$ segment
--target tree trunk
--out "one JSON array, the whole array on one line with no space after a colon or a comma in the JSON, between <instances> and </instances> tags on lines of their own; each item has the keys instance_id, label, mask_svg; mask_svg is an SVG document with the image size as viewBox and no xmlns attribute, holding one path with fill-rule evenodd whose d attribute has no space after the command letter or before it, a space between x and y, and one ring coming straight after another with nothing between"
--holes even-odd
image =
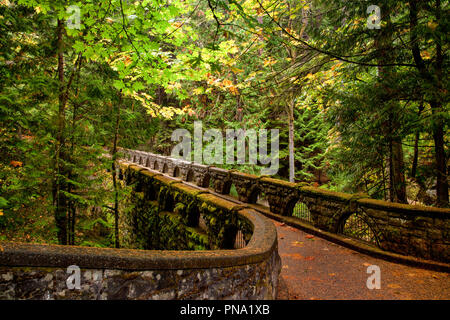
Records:
<instances>
[{"instance_id":1,"label":"tree trunk","mask_svg":"<svg viewBox=\"0 0 450 320\"><path fill-rule=\"evenodd\" d=\"M57 27L58 66L59 94L59 105L57 123L57 136L55 158L55 172L56 174L54 180L54 199L55 209L54 214L56 223L58 240L60 244L67 245L67 198L64 192L67 191L67 184L65 180L66 174L65 163L66 159L65 144L65 114L66 98L64 82L64 42L63 38L64 28L64 22L58 18Z\"/></svg>"},{"instance_id":2,"label":"tree trunk","mask_svg":"<svg viewBox=\"0 0 450 320\"><path fill-rule=\"evenodd\" d=\"M394 202L407 203L406 184L404 172L404 165L403 150L401 141L393 141L392 145L393 149L393 154L392 152L393 160L393 184L395 193Z\"/></svg>"},{"instance_id":3,"label":"tree trunk","mask_svg":"<svg viewBox=\"0 0 450 320\"><path fill-rule=\"evenodd\" d=\"M114 138L113 142L112 157L112 176L114 192L114 209L115 229L114 233L115 237L115 247L118 248L120 247L119 234L119 212L118 191L119 193L116 174L117 145L119 132L120 116L120 109L122 102L122 94L120 91L119 96L119 101L117 105L116 114L116 118Z\"/></svg>"},{"instance_id":4,"label":"tree trunk","mask_svg":"<svg viewBox=\"0 0 450 320\"><path fill-rule=\"evenodd\" d=\"M389 115L385 131L388 137L389 145L389 154L390 200L396 202L407 203L406 190L406 185L404 171L403 151L400 137L394 136L396 131L400 126L397 120L397 116L395 113L396 102L390 103L393 99L388 94L389 88L385 89L386 94L384 98L384 108L388 108L387 112ZM391 8L386 4L381 6L381 11L388 14L383 18L387 20L387 25L380 29L375 41L375 45L379 52L378 64L385 65L392 63L395 59L391 48L392 40L392 32L390 14ZM389 81L395 71L390 67L378 67L378 71L381 82Z\"/></svg>"},{"instance_id":5,"label":"tree trunk","mask_svg":"<svg viewBox=\"0 0 450 320\"><path fill-rule=\"evenodd\" d=\"M289 121L289 181L291 182L295 182L295 161L294 130L295 130L294 125L294 108L295 102L293 98L289 104L289 113L288 117Z\"/></svg>"}]
</instances>

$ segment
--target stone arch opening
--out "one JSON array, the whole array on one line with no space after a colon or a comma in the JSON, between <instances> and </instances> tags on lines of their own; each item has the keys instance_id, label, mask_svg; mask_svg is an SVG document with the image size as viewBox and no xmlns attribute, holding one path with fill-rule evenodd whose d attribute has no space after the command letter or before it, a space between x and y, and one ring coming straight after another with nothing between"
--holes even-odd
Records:
<instances>
[{"instance_id":1,"label":"stone arch opening","mask_svg":"<svg viewBox=\"0 0 450 320\"><path fill-rule=\"evenodd\" d=\"M238 231L237 227L232 225L229 225L225 227L224 231L224 235L222 243L220 247L222 248L220 249L233 249L235 245L236 236Z\"/></svg>"},{"instance_id":2,"label":"stone arch opening","mask_svg":"<svg viewBox=\"0 0 450 320\"><path fill-rule=\"evenodd\" d=\"M150 164L151 162L149 157L148 159L147 157L145 166L149 168L150 168Z\"/></svg>"},{"instance_id":3,"label":"stone arch opening","mask_svg":"<svg viewBox=\"0 0 450 320\"><path fill-rule=\"evenodd\" d=\"M168 173L168 169L169 171L167 163L164 163L162 171L162 173Z\"/></svg>"},{"instance_id":4,"label":"stone arch opening","mask_svg":"<svg viewBox=\"0 0 450 320\"><path fill-rule=\"evenodd\" d=\"M291 212L291 216L299 219L308 223L313 224L311 213L306 203L303 202L299 200L300 201L295 201L295 202L292 208L289 212Z\"/></svg>"},{"instance_id":5,"label":"stone arch opening","mask_svg":"<svg viewBox=\"0 0 450 320\"><path fill-rule=\"evenodd\" d=\"M247 244L247 243L244 236L243 232L240 230L238 230L235 237L234 245L234 249L239 249L244 248Z\"/></svg>"},{"instance_id":6,"label":"stone arch opening","mask_svg":"<svg viewBox=\"0 0 450 320\"><path fill-rule=\"evenodd\" d=\"M282 215L287 216L292 216L294 211L294 209L298 200L299 199L295 197L292 197L288 198L287 202L284 208L282 208L281 213Z\"/></svg>"},{"instance_id":7,"label":"stone arch opening","mask_svg":"<svg viewBox=\"0 0 450 320\"><path fill-rule=\"evenodd\" d=\"M264 206L269 207L269 203L266 197L266 194L262 191L261 190L258 194L257 198L256 203L257 204Z\"/></svg>"},{"instance_id":8,"label":"stone arch opening","mask_svg":"<svg viewBox=\"0 0 450 320\"><path fill-rule=\"evenodd\" d=\"M173 196L168 188L160 188L159 195L158 194L159 212L163 211L172 212L174 211L175 203Z\"/></svg>"},{"instance_id":9,"label":"stone arch opening","mask_svg":"<svg viewBox=\"0 0 450 320\"><path fill-rule=\"evenodd\" d=\"M137 158L134 154L132 162L136 163L137 159Z\"/></svg>"},{"instance_id":10,"label":"stone arch opening","mask_svg":"<svg viewBox=\"0 0 450 320\"><path fill-rule=\"evenodd\" d=\"M173 173L173 177L180 177L181 175L180 169L179 167L175 167Z\"/></svg>"},{"instance_id":11,"label":"stone arch opening","mask_svg":"<svg viewBox=\"0 0 450 320\"><path fill-rule=\"evenodd\" d=\"M250 194L248 198L248 203L252 204L256 204L259 198L261 191L258 187L255 187L251 189Z\"/></svg>"},{"instance_id":12,"label":"stone arch opening","mask_svg":"<svg viewBox=\"0 0 450 320\"><path fill-rule=\"evenodd\" d=\"M194 171L191 169L189 169L186 175L186 181L189 182L193 182L194 180Z\"/></svg>"},{"instance_id":13,"label":"stone arch opening","mask_svg":"<svg viewBox=\"0 0 450 320\"><path fill-rule=\"evenodd\" d=\"M139 157L139 165L143 165L144 164L144 160L143 157Z\"/></svg>"},{"instance_id":14,"label":"stone arch opening","mask_svg":"<svg viewBox=\"0 0 450 320\"><path fill-rule=\"evenodd\" d=\"M223 187L222 194L230 194L231 188L233 184L231 180L225 180L224 183ZM237 194L237 189L236 191L236 196ZM235 189L237 188L235 187L234 187Z\"/></svg>"},{"instance_id":15,"label":"stone arch opening","mask_svg":"<svg viewBox=\"0 0 450 320\"><path fill-rule=\"evenodd\" d=\"M350 212L343 215L340 220L338 224L337 232L341 234L379 247L379 240L378 235L375 231L373 227L373 223L370 218L365 213L361 211L355 212Z\"/></svg>"},{"instance_id":16,"label":"stone arch opening","mask_svg":"<svg viewBox=\"0 0 450 320\"><path fill-rule=\"evenodd\" d=\"M157 171L159 171L159 168L158 161L155 160L153 165L153 169Z\"/></svg>"},{"instance_id":17,"label":"stone arch opening","mask_svg":"<svg viewBox=\"0 0 450 320\"><path fill-rule=\"evenodd\" d=\"M239 195L235 184L231 182L231 184L229 188L229 192L228 194L233 197L235 198L239 198ZM227 186L225 184L224 189L225 191L227 187Z\"/></svg>"},{"instance_id":18,"label":"stone arch opening","mask_svg":"<svg viewBox=\"0 0 450 320\"><path fill-rule=\"evenodd\" d=\"M200 216L200 212L196 205L193 203L189 205L187 209L187 226L192 227L198 227L199 225Z\"/></svg>"},{"instance_id":19,"label":"stone arch opening","mask_svg":"<svg viewBox=\"0 0 450 320\"><path fill-rule=\"evenodd\" d=\"M205 182L205 187L208 188L213 189L214 191L215 187L215 179L213 178L209 175L207 176L209 176L206 184L206 180Z\"/></svg>"}]
</instances>

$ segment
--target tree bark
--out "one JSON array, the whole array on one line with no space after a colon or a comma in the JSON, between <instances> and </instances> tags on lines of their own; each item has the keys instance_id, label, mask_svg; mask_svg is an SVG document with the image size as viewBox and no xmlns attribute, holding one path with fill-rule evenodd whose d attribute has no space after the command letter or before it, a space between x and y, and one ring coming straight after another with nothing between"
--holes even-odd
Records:
<instances>
[{"instance_id":1,"label":"tree bark","mask_svg":"<svg viewBox=\"0 0 450 320\"><path fill-rule=\"evenodd\" d=\"M115 130L113 143L112 156L112 176L114 192L114 211L115 229L114 233L115 237L115 247L118 248L120 247L119 234L119 210L118 193L119 193L117 181L116 171L117 149L118 137L119 133L120 115L120 107L122 103L122 94L120 91L119 96L119 101L117 105L116 111L116 115Z\"/></svg>"},{"instance_id":2,"label":"tree bark","mask_svg":"<svg viewBox=\"0 0 450 320\"><path fill-rule=\"evenodd\" d=\"M53 191L54 189L54 199L55 209L54 213L57 229L57 235L59 243L63 245L67 244L67 209L68 201L65 193L67 190L65 162L66 161L65 142L65 112L66 100L64 72L64 42L63 38L64 28L64 22L60 19L58 19L57 26L58 73L59 87L59 104L57 122L57 136L55 158L55 174Z\"/></svg>"},{"instance_id":3,"label":"tree bark","mask_svg":"<svg viewBox=\"0 0 450 320\"><path fill-rule=\"evenodd\" d=\"M288 116L289 122L289 181L291 182L295 182L295 156L294 135L294 129L295 131L294 122L294 110L295 100L292 98L289 104L288 110L289 114Z\"/></svg>"}]
</instances>

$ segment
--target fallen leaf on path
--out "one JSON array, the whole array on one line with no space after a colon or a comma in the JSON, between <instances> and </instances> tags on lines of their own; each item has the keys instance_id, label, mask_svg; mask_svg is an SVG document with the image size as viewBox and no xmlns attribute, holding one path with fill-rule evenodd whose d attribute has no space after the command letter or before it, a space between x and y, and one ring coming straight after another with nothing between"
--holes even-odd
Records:
<instances>
[{"instance_id":1,"label":"fallen leaf on path","mask_svg":"<svg viewBox=\"0 0 450 320\"><path fill-rule=\"evenodd\" d=\"M279 254L282 256L287 257L298 260L301 259L303 259L303 256L297 253L291 253L289 254Z\"/></svg>"},{"instance_id":2,"label":"fallen leaf on path","mask_svg":"<svg viewBox=\"0 0 450 320\"><path fill-rule=\"evenodd\" d=\"M312 235L306 235L306 238L308 239L312 239L315 237Z\"/></svg>"},{"instance_id":3,"label":"fallen leaf on path","mask_svg":"<svg viewBox=\"0 0 450 320\"><path fill-rule=\"evenodd\" d=\"M311 256L307 256L309 257L305 257L306 262L307 261L311 261L315 259L315 257Z\"/></svg>"},{"instance_id":4,"label":"fallen leaf on path","mask_svg":"<svg viewBox=\"0 0 450 320\"><path fill-rule=\"evenodd\" d=\"M289 269L289 266L288 265L284 265L283 264L282 269Z\"/></svg>"},{"instance_id":5,"label":"fallen leaf on path","mask_svg":"<svg viewBox=\"0 0 450 320\"><path fill-rule=\"evenodd\" d=\"M291 245L298 247L303 247L304 243L303 242L295 241L291 243L293 244Z\"/></svg>"},{"instance_id":6,"label":"fallen leaf on path","mask_svg":"<svg viewBox=\"0 0 450 320\"><path fill-rule=\"evenodd\" d=\"M395 289L399 289L402 287L400 285L396 284L389 284L387 286L390 288Z\"/></svg>"},{"instance_id":7,"label":"fallen leaf on path","mask_svg":"<svg viewBox=\"0 0 450 320\"><path fill-rule=\"evenodd\" d=\"M363 265L367 267L371 266L371 264L366 262L367 263L363 263Z\"/></svg>"},{"instance_id":8,"label":"fallen leaf on path","mask_svg":"<svg viewBox=\"0 0 450 320\"><path fill-rule=\"evenodd\" d=\"M332 277L336 276L336 274L334 273L329 273L328 275Z\"/></svg>"}]
</instances>

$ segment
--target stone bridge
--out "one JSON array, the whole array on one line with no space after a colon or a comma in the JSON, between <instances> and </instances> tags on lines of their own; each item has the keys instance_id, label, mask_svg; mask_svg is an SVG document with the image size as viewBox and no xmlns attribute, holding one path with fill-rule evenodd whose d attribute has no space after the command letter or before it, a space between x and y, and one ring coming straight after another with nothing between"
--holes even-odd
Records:
<instances>
[{"instance_id":1,"label":"stone bridge","mask_svg":"<svg viewBox=\"0 0 450 320\"><path fill-rule=\"evenodd\" d=\"M237 193L237 200L271 217L316 233L341 244L366 253L389 257L400 262L425 264L409 257L446 263L450 262L450 209L400 204L371 199L363 195L356 195L334 192L297 183L292 183L264 176L257 176L236 171L223 169L141 151L122 149L123 157L129 161L203 188L209 188L231 201L230 192L233 185ZM263 206L268 203L268 208Z\"/></svg>"}]
</instances>

